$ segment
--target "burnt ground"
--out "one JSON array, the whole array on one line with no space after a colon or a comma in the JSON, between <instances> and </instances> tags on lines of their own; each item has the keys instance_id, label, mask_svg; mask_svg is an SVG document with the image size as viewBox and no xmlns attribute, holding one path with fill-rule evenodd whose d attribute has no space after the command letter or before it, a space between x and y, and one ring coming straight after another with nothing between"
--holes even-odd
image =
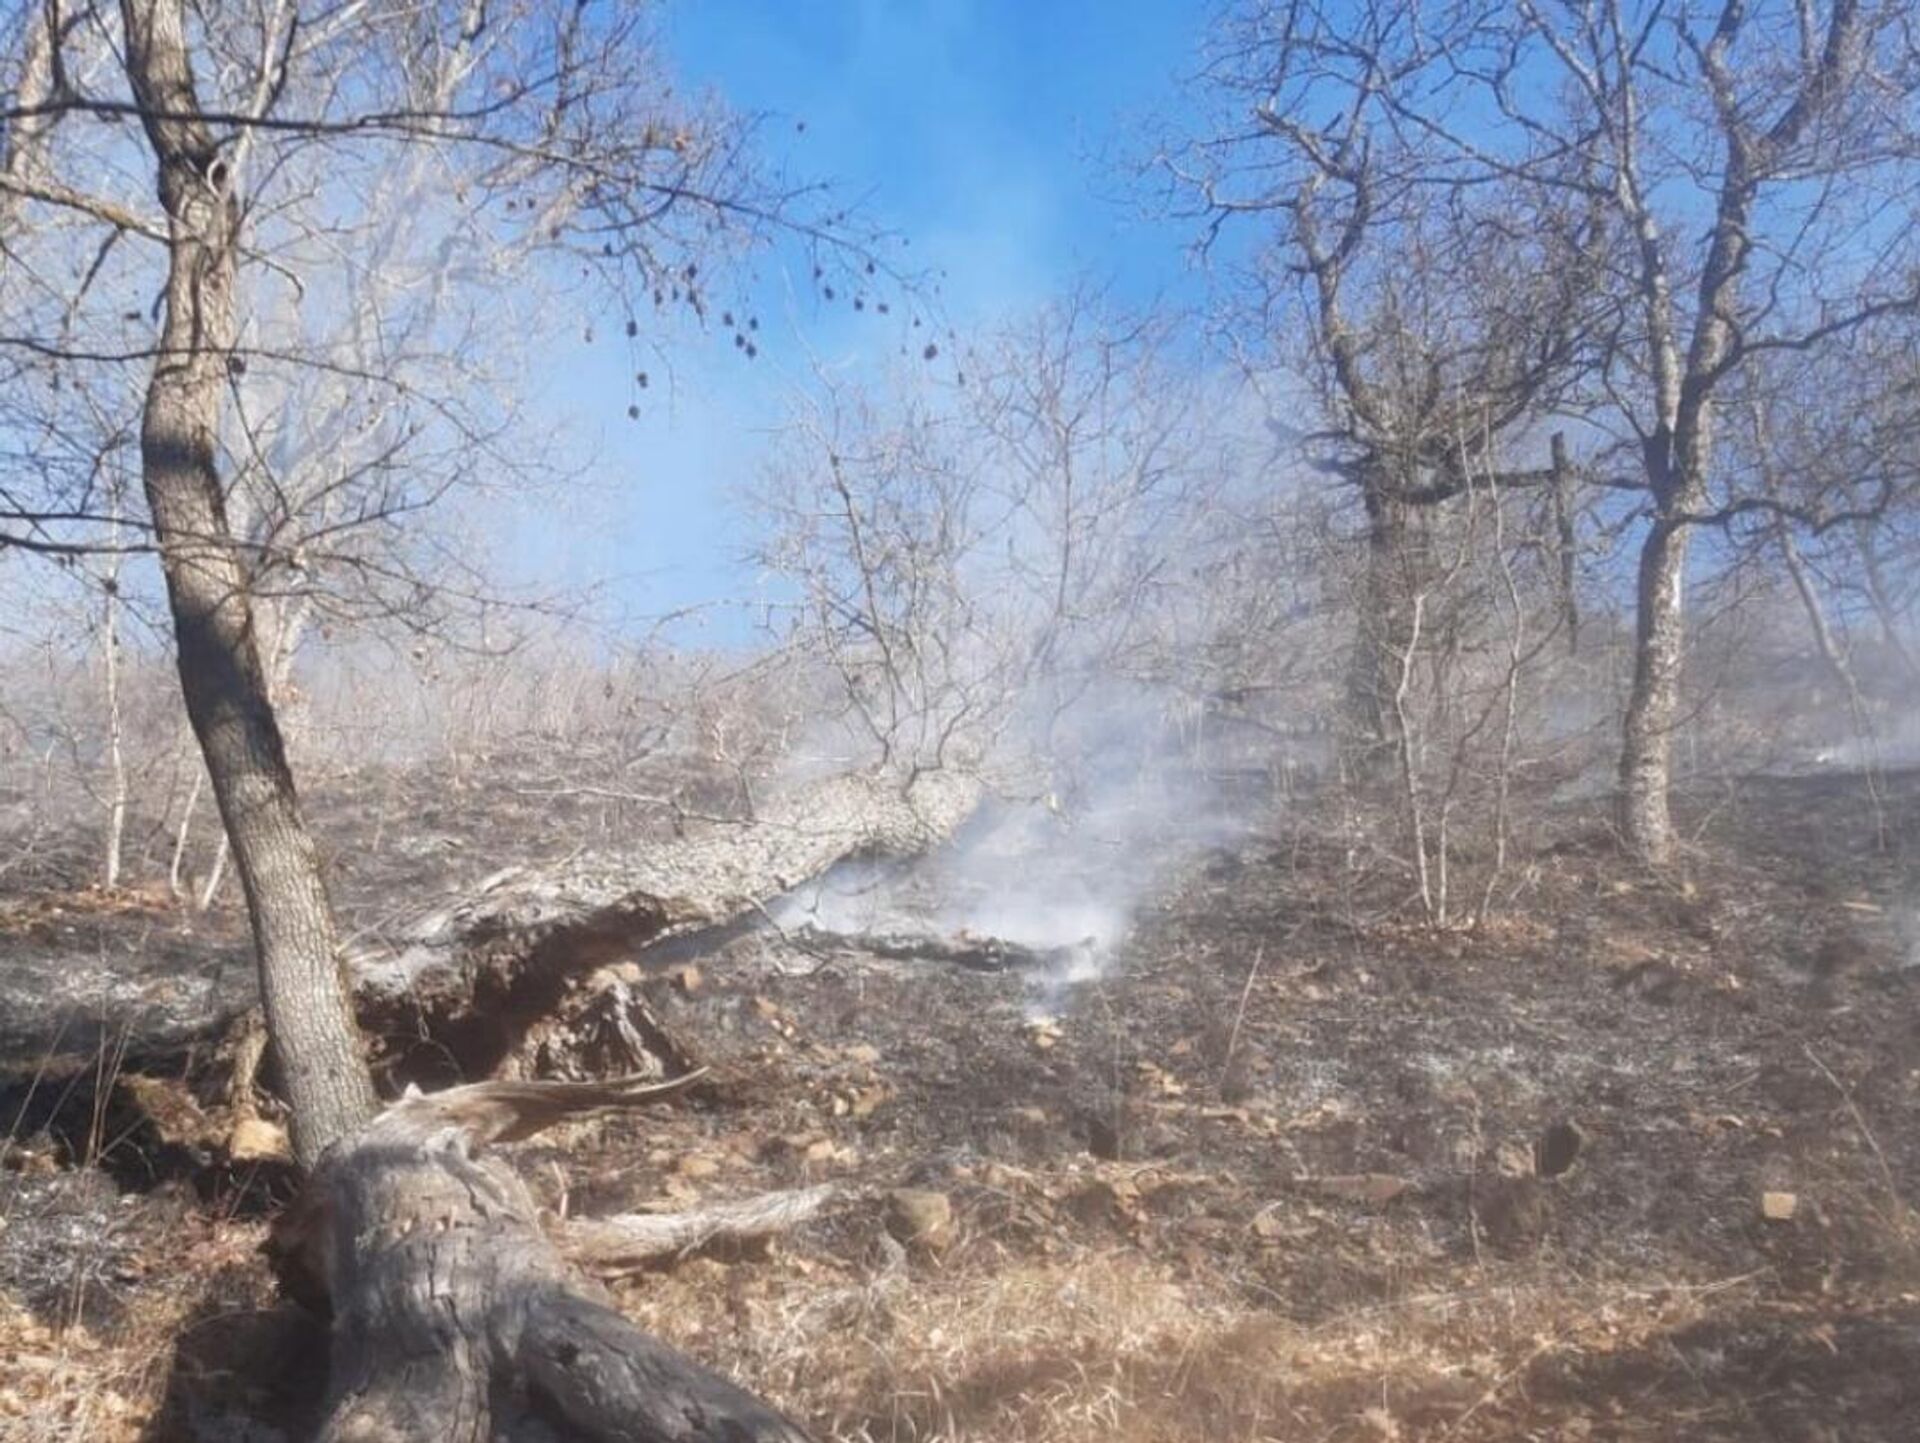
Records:
<instances>
[{"instance_id":1,"label":"burnt ground","mask_svg":"<svg viewBox=\"0 0 1920 1443\"><path fill-rule=\"evenodd\" d=\"M1652 878L1618 859L1596 814L1567 812L1512 865L1493 920L1471 931L1414 926L1396 870L1354 854L1308 805L1259 814L1248 836L1193 854L1142 908L1104 979L1052 990L1015 975L806 947L765 930L643 982L660 1019L721 1081L687 1106L578 1126L520 1150L523 1170L553 1207L584 1213L673 1206L828 1178L849 1190L829 1217L759 1253L693 1259L616 1284L635 1317L843 1440L1911 1439L1920 1407L1920 1039L1920 775L1890 781L1882 848L1858 777L1750 780L1689 803L1693 847L1679 875ZM0 1180L0 1276L17 1365L0 1385L0 1437L278 1438L311 1384L312 1333L271 1296L244 1204L251 1178L76 1169L67 1150L20 1139ZM889 1191L906 1187L945 1197L951 1225L889 1229Z\"/></svg>"}]
</instances>

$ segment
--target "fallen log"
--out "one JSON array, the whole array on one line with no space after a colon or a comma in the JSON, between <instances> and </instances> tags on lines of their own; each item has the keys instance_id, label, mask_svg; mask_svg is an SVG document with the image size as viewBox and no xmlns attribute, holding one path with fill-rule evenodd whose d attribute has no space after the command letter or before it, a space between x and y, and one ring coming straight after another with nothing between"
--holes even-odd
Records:
<instances>
[{"instance_id":1,"label":"fallen log","mask_svg":"<svg viewBox=\"0 0 1920 1443\"><path fill-rule=\"evenodd\" d=\"M494 875L471 896L432 911L351 953L348 962L364 1027L378 1036L431 1035L457 1058L467 1076L492 1072L513 1052L529 1023L549 1013L569 983L610 962L633 959L649 947L736 925L794 887L853 857L910 855L943 841L965 820L979 800L978 785L954 774L922 774L907 788L865 775L836 776L779 797L751 822L713 828L703 835L634 851L582 852L550 866L509 869Z\"/></svg>"},{"instance_id":2,"label":"fallen log","mask_svg":"<svg viewBox=\"0 0 1920 1443\"><path fill-rule=\"evenodd\" d=\"M634 1328L593 1287L572 1277L559 1249L545 1235L527 1187L488 1145L528 1137L564 1118L642 1103L691 1079L664 1085L490 1082L404 1099L322 1158L300 1199L275 1222L268 1253L288 1292L331 1316L330 1369L320 1443L530 1443L559 1437L644 1443L811 1443L806 1433L758 1399Z\"/></svg>"},{"instance_id":3,"label":"fallen log","mask_svg":"<svg viewBox=\"0 0 1920 1443\"><path fill-rule=\"evenodd\" d=\"M969 816L979 796L976 785L960 776L929 773L905 789L868 776L838 776L796 788L767 804L757 818L648 848L578 853L552 865L510 867L495 873L458 900L367 936L346 958L360 1020L390 1081L449 1082L513 1071L579 1077L685 1069L692 1061L650 1017L644 996L630 985L587 996L575 986L606 963L638 958L659 969L760 923L765 904L851 857L912 855L944 840ZM136 947L115 941L116 931L64 933L73 915L103 926L119 912L52 909L28 947L16 948L0 970L0 1103L25 1130L67 1128L82 1140L103 1101L95 1095L101 1060L110 1056L123 1071L173 1079L191 1071L217 1047L240 1047L259 997L245 946L232 936L181 932L143 922ZM212 1107L231 1089L221 1079L199 1099Z\"/></svg>"},{"instance_id":4,"label":"fallen log","mask_svg":"<svg viewBox=\"0 0 1920 1443\"><path fill-rule=\"evenodd\" d=\"M560 1244L567 1257L580 1267L598 1276L623 1276L667 1260L715 1247L758 1243L790 1231L817 1216L839 1195L839 1188L826 1184L804 1189L769 1193L673 1214L626 1213L605 1218L568 1220L561 1230Z\"/></svg>"}]
</instances>

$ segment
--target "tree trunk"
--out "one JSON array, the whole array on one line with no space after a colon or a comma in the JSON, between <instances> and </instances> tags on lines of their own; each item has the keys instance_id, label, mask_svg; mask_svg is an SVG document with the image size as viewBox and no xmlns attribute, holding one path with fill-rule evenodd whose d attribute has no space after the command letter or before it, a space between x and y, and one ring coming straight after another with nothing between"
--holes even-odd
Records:
<instances>
[{"instance_id":1,"label":"tree trunk","mask_svg":"<svg viewBox=\"0 0 1920 1443\"><path fill-rule=\"evenodd\" d=\"M1407 610L1410 522L1407 508L1371 486L1363 491L1367 522L1357 624L1345 680L1347 725L1351 759L1363 775L1381 772L1390 764L1397 734L1394 701L1398 690L1410 624Z\"/></svg>"},{"instance_id":2,"label":"tree trunk","mask_svg":"<svg viewBox=\"0 0 1920 1443\"><path fill-rule=\"evenodd\" d=\"M264 612L270 623L265 628L271 638L265 647L268 696L277 718L284 722L283 730L292 725L294 719L285 703L294 659L310 606L305 602L289 611L276 607ZM197 908L203 912L210 910L220 891L231 856L231 840L223 830L217 840L215 854L197 898ZM262 619L262 609L255 607L256 624ZM279 625L271 624L277 616Z\"/></svg>"},{"instance_id":3,"label":"tree trunk","mask_svg":"<svg viewBox=\"0 0 1920 1443\"><path fill-rule=\"evenodd\" d=\"M1634 673L1625 720L1620 768L1619 822L1626 845L1639 858L1658 867L1671 861L1675 843L1670 804L1672 734L1680 713L1684 620L1684 586L1690 529L1684 524L1656 516L1641 550L1638 579Z\"/></svg>"},{"instance_id":4,"label":"tree trunk","mask_svg":"<svg viewBox=\"0 0 1920 1443\"><path fill-rule=\"evenodd\" d=\"M101 643L104 669L104 705L106 716L109 790L103 864L103 884L108 891L118 887L121 879L126 819L129 801L129 785L125 754L120 668L121 655L119 590L121 567L119 555L111 552L102 581ZM111 544L117 548L120 540L120 487L116 481L111 492Z\"/></svg>"},{"instance_id":5,"label":"tree trunk","mask_svg":"<svg viewBox=\"0 0 1920 1443\"><path fill-rule=\"evenodd\" d=\"M560 1253L541 1229L535 1203L518 1177L487 1145L530 1137L548 1125L589 1110L631 1105L660 1090L614 1084L494 1083L404 1100L322 1161L301 1199L276 1221L269 1252L289 1292L333 1316L329 1386L319 1443L515 1443L562 1438L624 1443L809 1443L806 1433L754 1397L634 1328L597 1291L571 1277Z\"/></svg>"},{"instance_id":6,"label":"tree trunk","mask_svg":"<svg viewBox=\"0 0 1920 1443\"><path fill-rule=\"evenodd\" d=\"M55 122L54 115L29 115L10 121L0 133L0 236L10 232L28 187L43 177L46 146ZM47 14L29 13L20 18L24 33L20 69L13 78L12 105L28 113L52 99L54 78L54 29Z\"/></svg>"},{"instance_id":7,"label":"tree trunk","mask_svg":"<svg viewBox=\"0 0 1920 1443\"><path fill-rule=\"evenodd\" d=\"M328 1144L356 1130L373 1111L374 1097L337 956L334 926L315 847L303 821L256 646L245 565L229 528L216 460L216 432L234 327L235 249L238 214L229 167L200 117L188 54L181 0L122 0L127 71L157 163L159 195L169 219L169 264L160 352L147 394L141 437L143 477L168 589L186 709L203 753L248 903L269 1030L293 1114L293 1141L298 1160L311 1166Z\"/></svg>"},{"instance_id":8,"label":"tree trunk","mask_svg":"<svg viewBox=\"0 0 1920 1443\"><path fill-rule=\"evenodd\" d=\"M204 769L196 770L177 827L169 865L169 894L180 901L187 897L189 890L184 873L184 859L193 819L204 784Z\"/></svg>"},{"instance_id":9,"label":"tree trunk","mask_svg":"<svg viewBox=\"0 0 1920 1443\"><path fill-rule=\"evenodd\" d=\"M1575 655L1579 651L1578 546L1573 471L1568 455L1564 432L1554 432L1551 438L1551 469L1550 502L1555 529L1562 612L1568 628L1568 654Z\"/></svg>"},{"instance_id":10,"label":"tree trunk","mask_svg":"<svg viewBox=\"0 0 1920 1443\"><path fill-rule=\"evenodd\" d=\"M1920 681L1920 662L1906 642L1898 608L1886 583L1880 562L1874 521L1864 520L1856 523L1855 532L1862 562L1862 576L1867 596L1881 631L1883 642L1911 680Z\"/></svg>"}]
</instances>

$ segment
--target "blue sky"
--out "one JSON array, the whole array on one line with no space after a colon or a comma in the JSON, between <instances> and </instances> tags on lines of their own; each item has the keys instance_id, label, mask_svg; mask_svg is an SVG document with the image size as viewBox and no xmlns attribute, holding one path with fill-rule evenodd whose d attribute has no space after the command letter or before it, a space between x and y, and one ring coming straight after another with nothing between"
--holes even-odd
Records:
<instances>
[{"instance_id":1,"label":"blue sky","mask_svg":"<svg viewBox=\"0 0 1920 1443\"><path fill-rule=\"evenodd\" d=\"M1098 280L1122 304L1194 298L1200 285L1187 257L1191 226L1145 215L1129 173L1157 123L1175 113L1205 28L1206 6L1121 0L677 0L663 27L668 55L684 86L715 91L737 109L772 114L764 135L795 174L829 179L872 220L907 235L913 265L938 273L945 316L962 328L1019 315L1083 276ZM551 358L542 406L573 441L584 469L577 505L562 509L529 568L578 580L604 579L615 606L637 619L704 602L751 598L757 581L741 560L748 534L736 498L753 481L788 394L805 380L810 354L858 364L863 347L882 353L898 345L898 331L822 309L809 297L803 256L765 258L759 285L766 339L759 362L743 363L726 333L680 330L656 339L665 352L646 392L636 394L624 346L567 342ZM739 640L743 618L716 614L700 640ZM639 422L624 417L630 401L643 408Z\"/></svg>"}]
</instances>

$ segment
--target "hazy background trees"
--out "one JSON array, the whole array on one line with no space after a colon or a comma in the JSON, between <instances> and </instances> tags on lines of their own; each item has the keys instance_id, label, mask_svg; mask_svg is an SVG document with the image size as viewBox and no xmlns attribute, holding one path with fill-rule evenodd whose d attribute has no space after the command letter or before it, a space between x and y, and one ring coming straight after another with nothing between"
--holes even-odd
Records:
<instances>
[{"instance_id":1,"label":"hazy background trees","mask_svg":"<svg viewBox=\"0 0 1920 1443\"><path fill-rule=\"evenodd\" d=\"M1217 129L1170 151L1166 167L1216 233L1253 224L1253 299L1228 323L1258 355L1261 330L1304 329L1327 432L1358 454L1347 466L1379 553L1408 552L1406 499L1440 503L1462 489L1448 467L1567 427L1583 486L1614 492L1598 508L1637 531L1633 664L1619 751L1619 825L1628 846L1653 863L1672 856L1671 751L1684 711L1685 598L1694 533L1748 512L1789 506L1750 468L1735 466L1723 415L1746 376L1768 357L1788 353L1839 385L1852 347L1910 342L1915 311L1913 57L1904 6L1639 5L1630 3L1417 6L1384 0L1358 5L1241 5L1228 15L1204 84L1218 94ZM1409 629L1405 606L1377 589L1363 599L1355 669L1364 729L1381 732L1392 655ZM1566 470L1536 465L1513 479L1550 486L1564 556L1579 546ZM1799 522L1830 530L1836 510L1827 500L1791 509ZM1903 487L1891 482L1860 508L1878 517Z\"/></svg>"}]
</instances>

